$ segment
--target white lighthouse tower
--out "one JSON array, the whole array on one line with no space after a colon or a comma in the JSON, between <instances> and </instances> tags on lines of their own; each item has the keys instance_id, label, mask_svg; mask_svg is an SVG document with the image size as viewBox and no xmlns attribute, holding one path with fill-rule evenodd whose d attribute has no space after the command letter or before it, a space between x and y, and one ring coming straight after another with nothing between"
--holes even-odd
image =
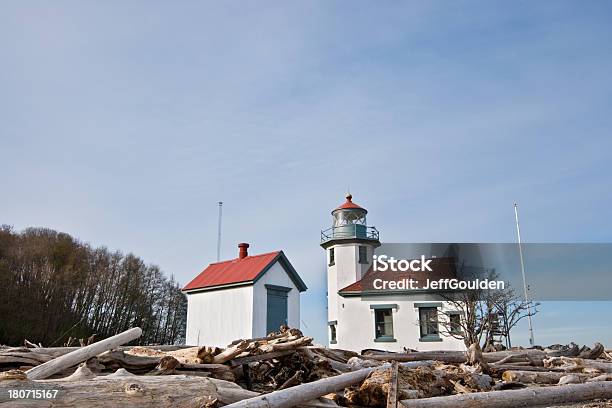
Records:
<instances>
[{"instance_id":1,"label":"white lighthouse tower","mask_svg":"<svg viewBox=\"0 0 612 408\"><path fill-rule=\"evenodd\" d=\"M339 332L344 332L350 330L338 324L339 309L343 307L342 298L338 295L338 291L353 283L358 282L371 266L374 249L380 245L378 230L372 226L367 226L366 218L367 210L352 202L352 196L349 192L346 196L346 201L332 212L332 227L321 232L321 246L326 250L327 258L327 275L328 287L327 291L328 305L328 328L330 347L334 347Z\"/></svg>"}]
</instances>

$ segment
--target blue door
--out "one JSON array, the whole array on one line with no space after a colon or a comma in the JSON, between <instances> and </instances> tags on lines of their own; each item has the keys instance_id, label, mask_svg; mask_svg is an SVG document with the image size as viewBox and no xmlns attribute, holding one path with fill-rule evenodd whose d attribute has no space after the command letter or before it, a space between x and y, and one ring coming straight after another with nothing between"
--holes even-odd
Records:
<instances>
[{"instance_id":1,"label":"blue door","mask_svg":"<svg viewBox=\"0 0 612 408\"><path fill-rule=\"evenodd\" d=\"M279 331L280 325L288 325L287 315L288 317L288 304L287 306L288 292L292 289L283 287L271 285L266 285L267 291L267 329L266 334Z\"/></svg>"}]
</instances>

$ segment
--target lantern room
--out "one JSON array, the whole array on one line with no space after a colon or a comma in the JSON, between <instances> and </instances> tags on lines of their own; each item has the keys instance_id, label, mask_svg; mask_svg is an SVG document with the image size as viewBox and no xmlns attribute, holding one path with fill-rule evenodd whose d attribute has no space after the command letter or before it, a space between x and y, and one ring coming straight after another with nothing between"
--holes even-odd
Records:
<instances>
[{"instance_id":1,"label":"lantern room","mask_svg":"<svg viewBox=\"0 0 612 408\"><path fill-rule=\"evenodd\" d=\"M346 196L346 201L341 205L332 211L332 227L321 232L321 238L322 244L332 240L343 239L359 239L374 240L378 241L379 235L375 227L368 227L366 219L367 210L358 205L352 201L352 196L349 192Z\"/></svg>"},{"instance_id":2,"label":"lantern room","mask_svg":"<svg viewBox=\"0 0 612 408\"><path fill-rule=\"evenodd\" d=\"M352 202L352 196L350 193L346 195L346 202L337 208L332 212L333 220L333 227L339 227L353 224L366 225L366 218L367 210Z\"/></svg>"}]
</instances>

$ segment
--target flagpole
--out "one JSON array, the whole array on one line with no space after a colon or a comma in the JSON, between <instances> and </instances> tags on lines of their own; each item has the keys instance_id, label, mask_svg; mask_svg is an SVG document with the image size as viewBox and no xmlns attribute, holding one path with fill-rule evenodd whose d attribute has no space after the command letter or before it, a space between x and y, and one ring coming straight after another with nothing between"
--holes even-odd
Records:
<instances>
[{"instance_id":1,"label":"flagpole","mask_svg":"<svg viewBox=\"0 0 612 408\"><path fill-rule=\"evenodd\" d=\"M527 302L528 319L530 338L530 345L533 347L535 344L534 339L532 322L531 315L531 305L530 300L528 294L528 287L526 281L525 271L523 258L522 245L520 231L518 215L518 204L515 202L514 206L518 243L519 252L522 276L525 302Z\"/></svg>"}]
</instances>

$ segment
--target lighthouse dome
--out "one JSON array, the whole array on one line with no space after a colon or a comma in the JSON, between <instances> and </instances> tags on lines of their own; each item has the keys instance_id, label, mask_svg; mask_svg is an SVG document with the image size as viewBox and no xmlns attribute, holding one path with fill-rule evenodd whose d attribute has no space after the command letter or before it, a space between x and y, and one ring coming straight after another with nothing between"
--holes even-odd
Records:
<instances>
[{"instance_id":1,"label":"lighthouse dome","mask_svg":"<svg viewBox=\"0 0 612 408\"><path fill-rule=\"evenodd\" d=\"M367 210L352 201L352 196L349 192L346 196L346 201L341 205L332 211L332 227L321 231L321 246L328 247L341 241L345 243L349 241L354 242L365 242L372 244L380 245L379 240L379 234L376 228L372 226L368 226L366 220Z\"/></svg>"},{"instance_id":2,"label":"lighthouse dome","mask_svg":"<svg viewBox=\"0 0 612 408\"><path fill-rule=\"evenodd\" d=\"M352 196L349 192L346 196L346 201L341 205L332 211L333 221L333 226L336 227L347 225L356 224L366 225L366 218L367 210L352 201Z\"/></svg>"}]
</instances>

